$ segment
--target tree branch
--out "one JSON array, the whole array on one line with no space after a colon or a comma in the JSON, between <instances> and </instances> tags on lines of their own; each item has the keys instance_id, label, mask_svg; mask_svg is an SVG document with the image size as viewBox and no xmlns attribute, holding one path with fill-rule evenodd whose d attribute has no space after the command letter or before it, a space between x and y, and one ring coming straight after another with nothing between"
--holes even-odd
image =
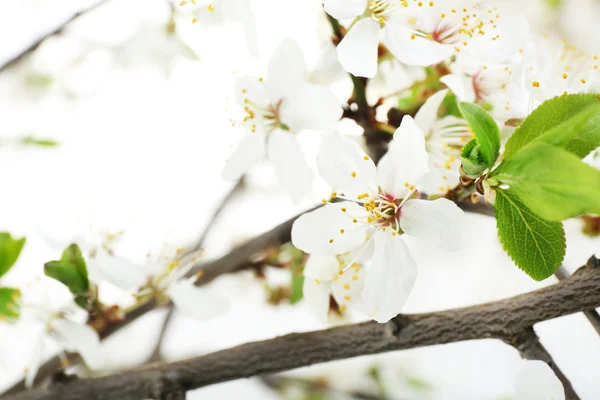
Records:
<instances>
[{"instance_id":1,"label":"tree branch","mask_svg":"<svg viewBox=\"0 0 600 400\"><path fill-rule=\"evenodd\" d=\"M166 387L175 386L187 391L221 382L263 374L274 373L323 362L385 352L477 339L494 338L509 342L522 332L529 330L535 323L594 308L600 307L600 262L593 256L587 264L569 278L554 285L507 299L485 304L425 314L399 315L384 325L372 321L306 333L295 333L268 340L250 343L179 362L152 364L142 368L101 378L74 380L68 383L34 390L6 398L6 400L81 400L85 399L100 400L110 399L135 400L146 398L161 399Z\"/></svg>"},{"instance_id":2,"label":"tree branch","mask_svg":"<svg viewBox=\"0 0 600 400\"><path fill-rule=\"evenodd\" d=\"M42 43L45 40L51 36L61 33L66 26L79 17L97 8L109 0L98 0L97 2L87 8L81 10L72 15L52 29L46 32L36 39L25 48L4 62L0 63L0 73L16 63L28 54L36 50Z\"/></svg>"},{"instance_id":3,"label":"tree branch","mask_svg":"<svg viewBox=\"0 0 600 400\"><path fill-rule=\"evenodd\" d=\"M252 256L270 247L277 247L291 240L291 229L294 221L304 213L304 212L293 217L265 233L232 250L231 252L217 260L204 264L198 263L188 275L192 276L202 269L203 275L196 281L197 285L206 284L222 274L229 273L245 268ZM102 340L127 326L145 314L157 308L155 300L143 304L126 314L123 320L109 325L99 334ZM44 363L40 368L34 381L35 387L61 369L63 364L57 355ZM21 380L7 390L4 394L13 394L25 390L24 380ZM69 354L69 360L74 364L81 361L79 357L73 354ZM305 212L309 212L322 205L310 209Z\"/></svg>"},{"instance_id":4,"label":"tree branch","mask_svg":"<svg viewBox=\"0 0 600 400\"><path fill-rule=\"evenodd\" d=\"M584 314L598 334L600 335L600 314L594 309L590 310L584 311ZM570 274L568 270L563 266L561 266L554 275L561 281L569 278Z\"/></svg>"},{"instance_id":5,"label":"tree branch","mask_svg":"<svg viewBox=\"0 0 600 400\"><path fill-rule=\"evenodd\" d=\"M562 383L565 390L566 400L580 400L571 383L554 361L552 357L541 343L539 338L533 329L534 328L529 328L514 337L509 344L513 345L520 353L522 358L530 360L539 360L545 362L551 367L555 374Z\"/></svg>"}]
</instances>

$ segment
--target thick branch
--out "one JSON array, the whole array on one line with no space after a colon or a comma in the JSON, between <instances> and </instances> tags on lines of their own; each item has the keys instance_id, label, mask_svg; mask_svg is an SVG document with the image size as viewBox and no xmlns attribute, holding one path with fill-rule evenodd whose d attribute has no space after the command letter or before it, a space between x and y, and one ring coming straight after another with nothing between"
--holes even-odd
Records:
<instances>
[{"instance_id":1,"label":"thick branch","mask_svg":"<svg viewBox=\"0 0 600 400\"><path fill-rule=\"evenodd\" d=\"M600 314L595 310L588 310L583 312L584 314L598 334L600 335ZM560 280L568 279L570 275L569 271L563 266L561 266L554 275Z\"/></svg>"},{"instance_id":2,"label":"thick branch","mask_svg":"<svg viewBox=\"0 0 600 400\"><path fill-rule=\"evenodd\" d=\"M25 48L4 62L0 63L0 73L20 60L25 56L38 48L44 40L61 32L69 24L80 16L97 8L108 1L106 0L98 0L97 2L85 9L79 11L69 17L55 27L43 34L32 42Z\"/></svg>"},{"instance_id":3,"label":"thick branch","mask_svg":"<svg viewBox=\"0 0 600 400\"><path fill-rule=\"evenodd\" d=\"M539 290L496 302L439 312L398 316L386 324L371 322L350 325L319 331L291 334L269 340L254 342L179 362L153 364L141 369L100 378L75 380L67 384L38 389L5 398L15 400L57 400L110 399L135 400L143 398L159 399L165 394L159 389L172 385L190 390L221 382L263 374L274 373L323 362L385 352L475 339L494 338L509 341L539 322L582 311L600 307L600 262L593 256L587 264L566 280Z\"/></svg>"}]
</instances>

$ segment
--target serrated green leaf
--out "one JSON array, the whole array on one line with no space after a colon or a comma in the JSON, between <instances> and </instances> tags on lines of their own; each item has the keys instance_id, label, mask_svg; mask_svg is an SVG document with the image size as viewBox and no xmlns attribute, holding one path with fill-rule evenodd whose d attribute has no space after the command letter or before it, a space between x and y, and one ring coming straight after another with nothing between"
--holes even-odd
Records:
<instances>
[{"instance_id":1,"label":"serrated green leaf","mask_svg":"<svg viewBox=\"0 0 600 400\"><path fill-rule=\"evenodd\" d=\"M544 142L559 147L563 148L581 158L586 156L600 145L600 103L594 103L566 121L533 140L531 143Z\"/></svg>"},{"instance_id":2,"label":"serrated green leaf","mask_svg":"<svg viewBox=\"0 0 600 400\"><path fill-rule=\"evenodd\" d=\"M492 167L497 159L499 155L501 141L499 128L491 116L480 106L470 103L463 102L459 104L459 108L463 117L469 124L474 133L477 140L480 146L480 152L488 167Z\"/></svg>"},{"instance_id":3,"label":"serrated green leaf","mask_svg":"<svg viewBox=\"0 0 600 400\"><path fill-rule=\"evenodd\" d=\"M20 312L20 305L21 293L19 289L10 288L4 287L0 287L0 321L14 322L15 320L19 318Z\"/></svg>"},{"instance_id":4,"label":"serrated green leaf","mask_svg":"<svg viewBox=\"0 0 600 400\"><path fill-rule=\"evenodd\" d=\"M13 238L10 233L0 232L0 277L7 273L12 267L16 262L26 242L26 238L22 238L18 239Z\"/></svg>"},{"instance_id":5,"label":"serrated green leaf","mask_svg":"<svg viewBox=\"0 0 600 400\"><path fill-rule=\"evenodd\" d=\"M509 186L508 191L517 195L527 207L544 219L552 221L559 221L585 213L600 214L600 171L584 163L576 156L562 149L543 143L532 143L501 164L494 172L492 176L493 180Z\"/></svg>"},{"instance_id":6,"label":"serrated green leaf","mask_svg":"<svg viewBox=\"0 0 600 400\"><path fill-rule=\"evenodd\" d=\"M68 287L71 292L76 295L83 295L89 290L89 279L86 264L82 254L79 248L76 244L72 244L68 248L64 250L60 261L52 261L45 264L44 270L46 275L59 281Z\"/></svg>"},{"instance_id":7,"label":"serrated green leaf","mask_svg":"<svg viewBox=\"0 0 600 400\"><path fill-rule=\"evenodd\" d=\"M537 138L542 136L574 117L592 105L600 101L597 94L577 94L575 95L565 95L553 98L540 105L537 109L533 111L512 135L506 144L504 156L506 160L511 157L519 150ZM598 127L598 116L580 126L582 134L574 139L572 143L565 144L569 150L578 155L590 146L596 141L599 134Z\"/></svg>"},{"instance_id":8,"label":"serrated green leaf","mask_svg":"<svg viewBox=\"0 0 600 400\"><path fill-rule=\"evenodd\" d=\"M549 277L559 268L564 258L566 250L566 240L562 223L547 221L535 214L521 202L517 196L503 190L496 190L496 200L494 205L497 223L498 235L504 249L517 265L521 269L534 279L540 281Z\"/></svg>"}]
</instances>

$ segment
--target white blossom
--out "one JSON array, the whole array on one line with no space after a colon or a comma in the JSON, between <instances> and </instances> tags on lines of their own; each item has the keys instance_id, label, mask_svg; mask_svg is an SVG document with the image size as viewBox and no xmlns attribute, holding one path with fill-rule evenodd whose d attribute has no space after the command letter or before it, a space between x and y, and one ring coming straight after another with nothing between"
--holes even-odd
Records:
<instances>
[{"instance_id":1,"label":"white blossom","mask_svg":"<svg viewBox=\"0 0 600 400\"><path fill-rule=\"evenodd\" d=\"M459 54L464 51L488 49L500 37L497 22L500 16L496 8L480 9L477 0L449 0L427 1L405 0L323 0L325 11L335 18L340 19L355 18L347 34L338 46L338 54L340 62L347 72L357 76L374 77L377 71L378 49L381 31L384 37L383 42L392 55L405 64L423 66L433 65L448 59L454 54Z\"/></svg>"},{"instance_id":2,"label":"white blossom","mask_svg":"<svg viewBox=\"0 0 600 400\"><path fill-rule=\"evenodd\" d=\"M407 115L396 133L389 151L377 167L358 145L337 135L324 136L317 161L321 176L335 189L340 191L348 201L330 204L302 216L294 223L292 230L292 242L298 248L312 255L332 256L348 253L348 262L346 268L351 268L355 262L371 258L373 263L368 269L362 296L368 314L379 322L385 322L398 314L409 295L417 277L417 267L402 236L406 234L438 245L442 248L455 249L460 241L459 229L462 212L453 202L445 199L430 201L423 200L417 187L429 170L424 136L411 117Z\"/></svg>"},{"instance_id":3,"label":"white blossom","mask_svg":"<svg viewBox=\"0 0 600 400\"><path fill-rule=\"evenodd\" d=\"M236 83L236 94L239 105L243 108L245 115L241 123L250 132L242 140L229 159L223 171L224 179L236 180L267 156L274 165L279 181L294 201L299 201L308 193L310 182L310 172L294 133L305 129L326 130L332 127L342 116L342 107L331 92L323 87L306 83L306 67L302 51L297 43L291 40L285 40L276 49L270 61L267 71L267 79L248 76L241 77Z\"/></svg>"},{"instance_id":4,"label":"white blossom","mask_svg":"<svg viewBox=\"0 0 600 400\"><path fill-rule=\"evenodd\" d=\"M197 258L194 254L179 260L170 260L163 257L146 265L139 265L126 258L113 255L101 248L97 250L94 256L88 263L91 267L97 271L102 279L124 290L133 291L143 286L148 292L166 294L173 302L179 311L189 316L199 319L211 318L225 313L228 308L227 302L211 289L204 287L196 287L194 283L195 277L186 278L187 274L197 262ZM137 296L143 296L145 292L137 292Z\"/></svg>"},{"instance_id":5,"label":"white blossom","mask_svg":"<svg viewBox=\"0 0 600 400\"><path fill-rule=\"evenodd\" d=\"M535 360L527 360L522 370L518 375L515 382L516 390L516 400L565 400L565 392L562 384L546 362Z\"/></svg>"},{"instance_id":6,"label":"white blossom","mask_svg":"<svg viewBox=\"0 0 600 400\"><path fill-rule=\"evenodd\" d=\"M474 136L467 122L451 115L438 119L439 109L449 90L442 90L430 97L419 110L414 118L415 126L425 138L425 143L429 161L430 172L424 176L420 187L428 194L444 194L458 185L459 181L460 153L465 143Z\"/></svg>"},{"instance_id":7,"label":"white blossom","mask_svg":"<svg viewBox=\"0 0 600 400\"><path fill-rule=\"evenodd\" d=\"M545 101L564 94L588 93L597 90L600 83L600 60L598 56L587 54L563 42L553 41L547 38L541 38L526 51L522 61L514 72L509 89L509 98L504 106L505 118L524 118Z\"/></svg>"},{"instance_id":8,"label":"white blossom","mask_svg":"<svg viewBox=\"0 0 600 400\"><path fill-rule=\"evenodd\" d=\"M308 260L304 269L304 274L305 278L304 282L303 291L304 297L318 317L322 320L327 320L330 304L330 295L332 295L339 306L340 312L345 312L349 306L359 310L364 308L362 304L361 295L364 285L365 272L363 268L357 264L353 265L350 269L345 270L345 264L344 257L340 256L324 256L312 255Z\"/></svg>"},{"instance_id":9,"label":"white blossom","mask_svg":"<svg viewBox=\"0 0 600 400\"><path fill-rule=\"evenodd\" d=\"M259 56L257 39L256 22L249 0L185 0L181 1L175 0L178 5L192 10L195 16L191 22L203 24L211 24L216 22L227 21L241 24L248 49L249 54L255 57Z\"/></svg>"}]
</instances>

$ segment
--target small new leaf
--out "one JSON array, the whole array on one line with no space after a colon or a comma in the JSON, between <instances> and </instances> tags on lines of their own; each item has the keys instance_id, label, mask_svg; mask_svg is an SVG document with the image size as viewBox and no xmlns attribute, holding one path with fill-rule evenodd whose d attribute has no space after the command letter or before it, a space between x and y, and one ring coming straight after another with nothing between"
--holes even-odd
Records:
<instances>
[{"instance_id":1,"label":"small new leaf","mask_svg":"<svg viewBox=\"0 0 600 400\"><path fill-rule=\"evenodd\" d=\"M79 248L76 244L72 244L64 251L60 260L46 263L44 269L46 275L59 281L69 288L72 293L76 295L85 295L88 291L90 285L85 261Z\"/></svg>"},{"instance_id":2,"label":"small new leaf","mask_svg":"<svg viewBox=\"0 0 600 400\"><path fill-rule=\"evenodd\" d=\"M477 105L470 103L463 102L459 104L459 108L464 118L469 124L474 133L480 148L481 154L486 163L487 167L492 167L497 159L499 155L501 141L499 128L493 118L484 109Z\"/></svg>"},{"instance_id":3,"label":"small new leaf","mask_svg":"<svg viewBox=\"0 0 600 400\"><path fill-rule=\"evenodd\" d=\"M59 143L56 141L48 139L42 139L36 138L32 136L26 136L21 139L21 143L25 145L28 145L44 147L54 147L58 146Z\"/></svg>"},{"instance_id":4,"label":"small new leaf","mask_svg":"<svg viewBox=\"0 0 600 400\"><path fill-rule=\"evenodd\" d=\"M586 213L600 214L600 171L584 163L576 156L562 149L543 143L532 143L501 164L494 172L492 176L495 181L509 186L508 191L518 196L525 205L542 218L552 221L560 221Z\"/></svg>"},{"instance_id":5,"label":"small new leaf","mask_svg":"<svg viewBox=\"0 0 600 400\"><path fill-rule=\"evenodd\" d=\"M513 134L506 144L504 156L506 160L511 157L521 149L536 139L562 147L582 158L600 145L600 98L595 94L578 94L576 95L565 95L553 98L545 102L532 112Z\"/></svg>"},{"instance_id":6,"label":"small new leaf","mask_svg":"<svg viewBox=\"0 0 600 400\"><path fill-rule=\"evenodd\" d=\"M7 273L16 262L19 256L26 241L26 238L15 239L8 233L4 232L0 232L0 277Z\"/></svg>"},{"instance_id":7,"label":"small new leaf","mask_svg":"<svg viewBox=\"0 0 600 400\"><path fill-rule=\"evenodd\" d=\"M496 190L496 200L494 205L497 221L498 235L504 249L517 265L521 269L534 279L540 281L550 277L560 266L564 258L566 250L566 241L563 227L560 222L553 222L545 220L535 214L521 202L517 196L503 190Z\"/></svg>"},{"instance_id":8,"label":"small new leaf","mask_svg":"<svg viewBox=\"0 0 600 400\"><path fill-rule=\"evenodd\" d=\"M486 162L483 158L477 139L471 139L463 148L461 152L461 158L463 170L468 177L476 178L480 176L482 172L486 170L487 166Z\"/></svg>"},{"instance_id":9,"label":"small new leaf","mask_svg":"<svg viewBox=\"0 0 600 400\"><path fill-rule=\"evenodd\" d=\"M19 318L20 312L20 307L21 293L19 289L10 288L4 287L0 287L0 321L14 322Z\"/></svg>"}]
</instances>

